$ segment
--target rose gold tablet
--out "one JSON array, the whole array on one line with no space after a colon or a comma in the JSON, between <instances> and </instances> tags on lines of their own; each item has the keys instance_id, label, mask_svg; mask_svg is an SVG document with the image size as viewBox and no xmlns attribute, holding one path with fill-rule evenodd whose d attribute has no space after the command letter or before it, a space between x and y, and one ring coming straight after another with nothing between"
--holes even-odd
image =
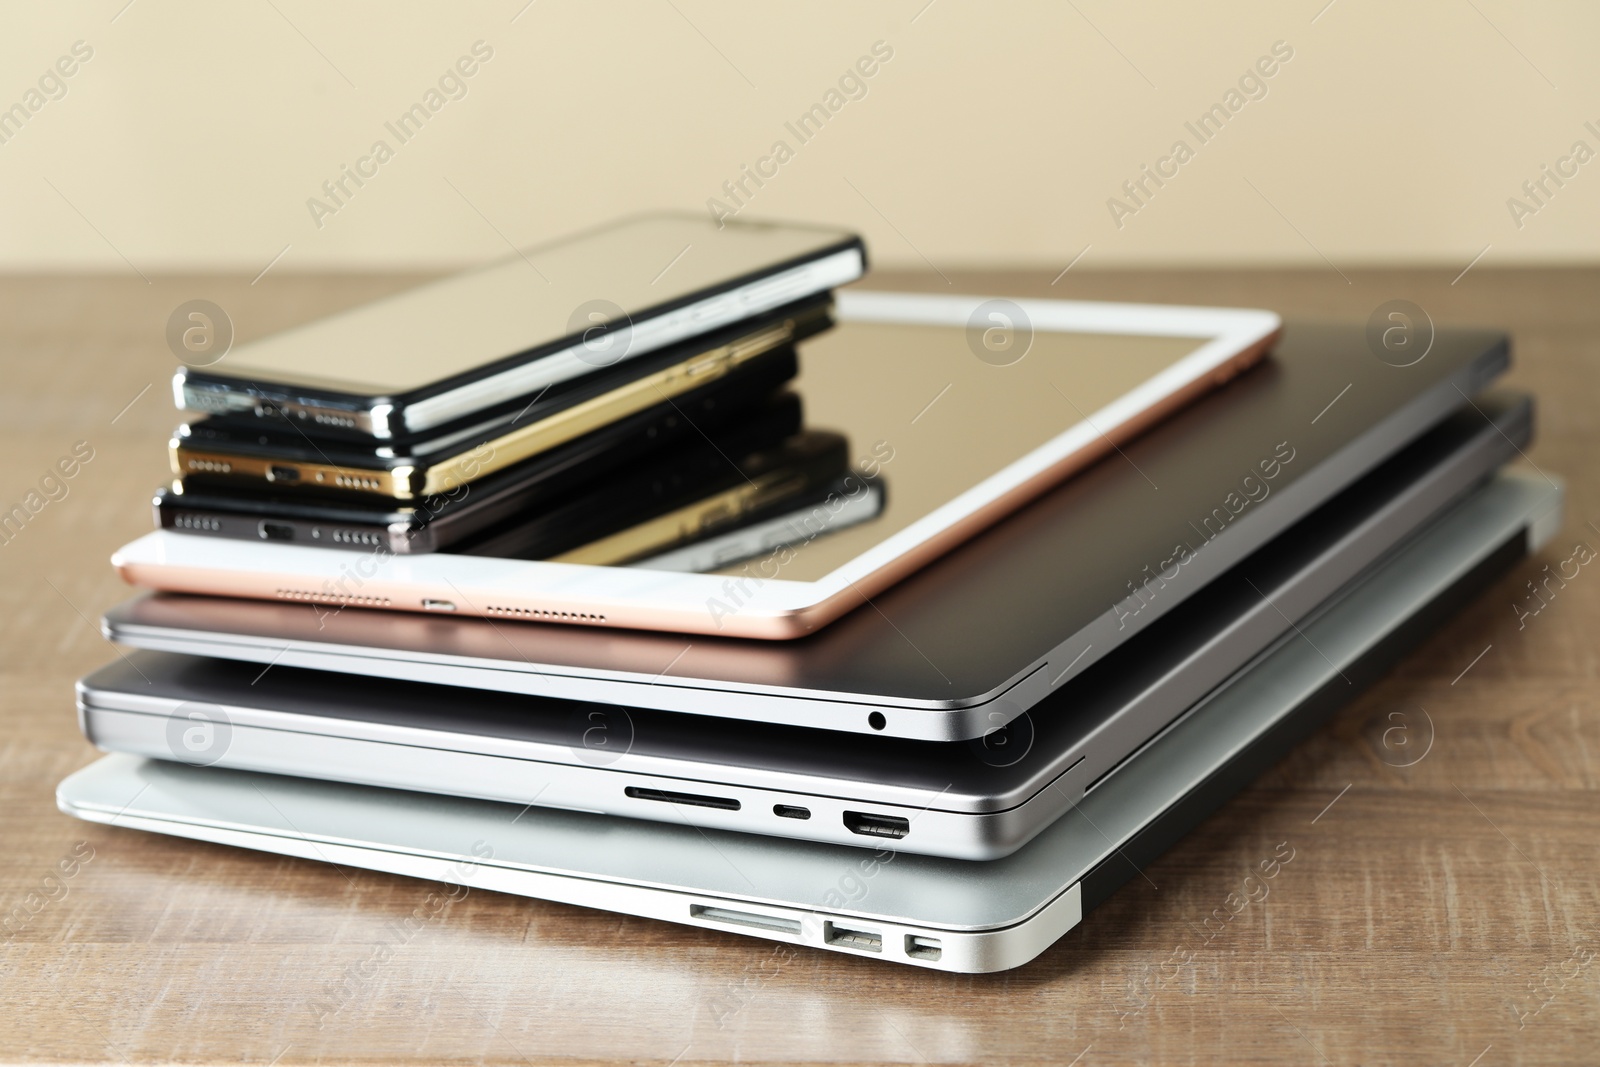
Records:
<instances>
[{"instance_id":1,"label":"rose gold tablet","mask_svg":"<svg viewBox=\"0 0 1600 1067\"><path fill-rule=\"evenodd\" d=\"M820 503L815 537L804 535L704 573L454 555L396 556L381 547L368 554L280 543L233 541L159 530L121 548L112 559L126 581L149 588L303 602L328 611L354 607L773 639L796 638L824 626L1260 359L1278 335L1281 320L1265 311L841 291L837 303L838 327L801 347L801 391L808 427L845 433L863 483L878 486L886 502L872 519L854 524L829 523L830 511L850 504L843 496Z\"/></svg>"}]
</instances>

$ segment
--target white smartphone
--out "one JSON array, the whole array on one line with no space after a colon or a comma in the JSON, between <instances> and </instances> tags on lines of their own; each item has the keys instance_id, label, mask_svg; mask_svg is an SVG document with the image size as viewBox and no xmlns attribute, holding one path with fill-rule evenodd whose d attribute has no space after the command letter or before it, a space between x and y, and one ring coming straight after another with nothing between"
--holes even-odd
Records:
<instances>
[{"instance_id":1,"label":"white smartphone","mask_svg":"<svg viewBox=\"0 0 1600 1067\"><path fill-rule=\"evenodd\" d=\"M700 573L454 555L396 556L381 547L365 553L156 531L118 550L112 561L127 582L155 589L303 602L324 610L359 607L771 639L799 638L836 619L1262 358L1282 329L1278 315L1264 311L842 291L836 309L839 326L802 346L798 380L808 426L846 434L860 473L888 487L882 507L863 522L830 524L807 542L782 544L768 554Z\"/></svg>"}]
</instances>

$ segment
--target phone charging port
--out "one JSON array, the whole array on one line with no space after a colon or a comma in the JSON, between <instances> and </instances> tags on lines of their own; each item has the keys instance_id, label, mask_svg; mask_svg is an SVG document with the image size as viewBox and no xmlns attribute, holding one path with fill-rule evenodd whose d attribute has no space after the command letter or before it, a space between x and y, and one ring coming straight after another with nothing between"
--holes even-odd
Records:
<instances>
[{"instance_id":1,"label":"phone charging port","mask_svg":"<svg viewBox=\"0 0 1600 1067\"><path fill-rule=\"evenodd\" d=\"M295 536L294 528L289 524L261 521L258 527L259 536L264 540L281 541L292 541Z\"/></svg>"},{"instance_id":2,"label":"phone charging port","mask_svg":"<svg viewBox=\"0 0 1600 1067\"><path fill-rule=\"evenodd\" d=\"M274 464L268 467L267 477L269 481L277 482L281 481L286 482L298 481L300 477L300 470L294 467Z\"/></svg>"}]
</instances>

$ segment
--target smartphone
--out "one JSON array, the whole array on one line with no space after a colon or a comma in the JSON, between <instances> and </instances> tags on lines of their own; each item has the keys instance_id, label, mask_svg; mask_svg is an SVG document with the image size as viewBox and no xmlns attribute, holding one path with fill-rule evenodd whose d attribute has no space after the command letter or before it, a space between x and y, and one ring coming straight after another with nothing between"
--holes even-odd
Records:
<instances>
[{"instance_id":1,"label":"smartphone","mask_svg":"<svg viewBox=\"0 0 1600 1067\"><path fill-rule=\"evenodd\" d=\"M634 360L624 367L584 379L556 395L536 397L520 409L448 434L384 442L316 439L295 427L241 426L238 420L203 420L180 427L168 445L172 472L190 485L277 487L313 494L357 495L405 502L444 494L645 410L674 401L829 326L827 297L819 297L748 327L742 324L718 335L712 348L698 340Z\"/></svg>"},{"instance_id":2,"label":"smartphone","mask_svg":"<svg viewBox=\"0 0 1600 1067\"><path fill-rule=\"evenodd\" d=\"M716 432L736 419L759 419L774 425L777 439L796 433L801 427L801 403L795 394L778 391L798 370L794 350L788 348L756 358L725 378L449 492L403 504L371 498L347 498L274 489L252 491L179 481L156 492L154 507L157 525L164 530L237 540L298 544L358 551L380 549L397 554L416 555L443 550L516 515L524 514L591 484L615 469L641 461L680 441Z\"/></svg>"},{"instance_id":3,"label":"smartphone","mask_svg":"<svg viewBox=\"0 0 1600 1067\"><path fill-rule=\"evenodd\" d=\"M180 410L286 421L310 431L325 427L382 440L426 432L505 403L648 354L855 280L867 269L862 239L842 229L798 224L712 220L701 214L653 214L628 218L511 255L496 262L239 347L213 366L179 368L172 387Z\"/></svg>"},{"instance_id":4,"label":"smartphone","mask_svg":"<svg viewBox=\"0 0 1600 1067\"><path fill-rule=\"evenodd\" d=\"M849 470L847 439L836 433L814 430L776 439L771 424L746 423L697 443L691 442L649 466L624 473L529 520L515 522L458 550L463 554L607 565L628 563L794 507L795 502L834 482Z\"/></svg>"}]
</instances>

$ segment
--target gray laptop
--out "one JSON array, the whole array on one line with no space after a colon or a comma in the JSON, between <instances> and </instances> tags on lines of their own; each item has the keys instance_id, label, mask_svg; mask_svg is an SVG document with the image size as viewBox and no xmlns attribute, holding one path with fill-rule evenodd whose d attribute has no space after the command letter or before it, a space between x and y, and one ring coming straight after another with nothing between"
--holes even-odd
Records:
<instances>
[{"instance_id":1,"label":"gray laptop","mask_svg":"<svg viewBox=\"0 0 1600 1067\"><path fill-rule=\"evenodd\" d=\"M1295 324L1264 363L1180 413L1110 457L815 635L790 642L763 642L353 610L330 615L309 605L184 596L149 596L114 609L104 621L111 640L136 647L567 699L924 740L976 739L1036 704L1354 482L1462 405L1508 365L1505 336L1491 331L1440 330L1424 360L1404 368L1384 364L1367 349L1361 328ZM1287 457L1270 484L1249 476L1265 456ZM1189 560L1163 574L1179 545Z\"/></svg>"},{"instance_id":2,"label":"gray laptop","mask_svg":"<svg viewBox=\"0 0 1600 1067\"><path fill-rule=\"evenodd\" d=\"M620 912L937 969L975 973L1016 967L1037 956L1121 884L1341 706L1433 627L1514 563L1549 540L1560 524L1560 490L1542 478L1503 474L1481 488L1366 576L1345 596L1278 642L1086 793L1079 805L1009 857L982 864L490 802L112 755L76 773L59 785L58 804L68 814L105 823Z\"/></svg>"},{"instance_id":3,"label":"gray laptop","mask_svg":"<svg viewBox=\"0 0 1600 1067\"><path fill-rule=\"evenodd\" d=\"M984 738L968 742L908 741L671 713L405 682L181 654L137 651L83 678L78 687L82 729L102 749L188 762L730 829L971 859L1008 855L1062 814L1084 791L1189 706L1525 447L1531 435L1532 407L1527 397L1496 393L1449 418L1114 653Z\"/></svg>"}]
</instances>

